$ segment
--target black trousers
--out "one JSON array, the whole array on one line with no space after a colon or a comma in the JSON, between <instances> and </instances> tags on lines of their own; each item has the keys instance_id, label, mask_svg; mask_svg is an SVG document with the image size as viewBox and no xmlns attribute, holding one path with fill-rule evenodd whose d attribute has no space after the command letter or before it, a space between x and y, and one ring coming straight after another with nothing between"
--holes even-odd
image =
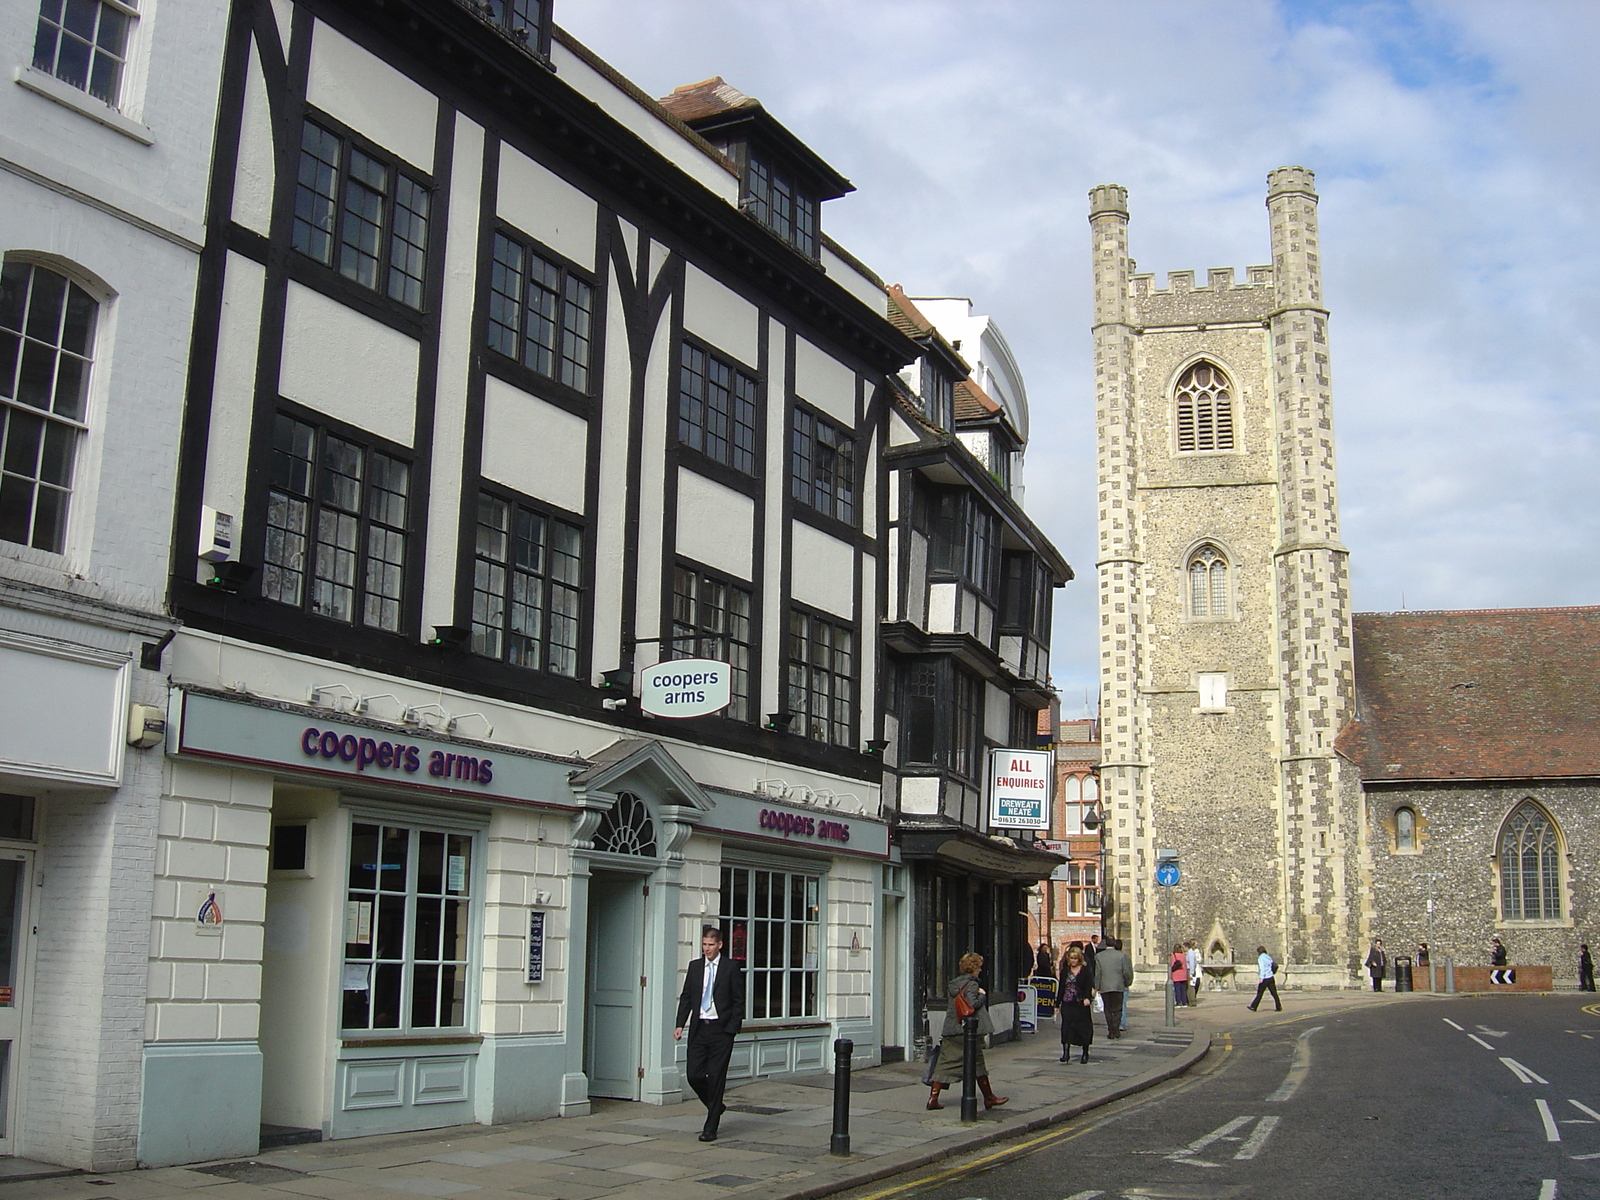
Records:
<instances>
[{"instance_id":1,"label":"black trousers","mask_svg":"<svg viewBox=\"0 0 1600 1200\"><path fill-rule=\"evenodd\" d=\"M1109 1037L1113 1039L1120 1037L1120 1033L1125 994L1121 991L1107 991L1100 994L1104 1002L1104 1014Z\"/></svg>"},{"instance_id":2,"label":"black trousers","mask_svg":"<svg viewBox=\"0 0 1600 1200\"><path fill-rule=\"evenodd\" d=\"M1270 991L1276 1007L1280 1012L1282 1007L1274 978L1270 976L1259 981L1257 992L1254 999L1249 1007L1253 1010L1258 1007L1264 994Z\"/></svg>"},{"instance_id":3,"label":"black trousers","mask_svg":"<svg viewBox=\"0 0 1600 1200\"><path fill-rule=\"evenodd\" d=\"M686 1074L690 1086L708 1110L708 1123L720 1118L728 1070L735 1039L733 1034L707 1027L696 1020L689 1029L686 1056Z\"/></svg>"},{"instance_id":4,"label":"black trousers","mask_svg":"<svg viewBox=\"0 0 1600 1200\"><path fill-rule=\"evenodd\" d=\"M1384 976L1378 973L1372 973L1371 976L1372 991L1376 992L1382 992Z\"/></svg>"},{"instance_id":5,"label":"black trousers","mask_svg":"<svg viewBox=\"0 0 1600 1200\"><path fill-rule=\"evenodd\" d=\"M1580 970L1579 979L1579 990L1596 991L1595 976L1592 969L1586 972Z\"/></svg>"}]
</instances>

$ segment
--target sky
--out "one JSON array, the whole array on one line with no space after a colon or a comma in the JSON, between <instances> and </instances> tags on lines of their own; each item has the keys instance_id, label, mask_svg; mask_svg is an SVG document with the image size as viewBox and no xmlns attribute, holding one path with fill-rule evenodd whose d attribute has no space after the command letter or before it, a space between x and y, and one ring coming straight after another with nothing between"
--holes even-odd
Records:
<instances>
[{"instance_id":1,"label":"sky","mask_svg":"<svg viewBox=\"0 0 1600 1200\"><path fill-rule=\"evenodd\" d=\"M1066 718L1081 716L1098 691L1093 416L1087 193L1096 183L1129 188L1131 251L1142 272L1178 270L1269 263L1264 176L1277 165L1300 164L1317 173L1344 543L1349 549L1356 612L1600 604L1600 211L1600 73L1593 70L1600 6L1590 0L1354 0L1350 2L1014 0L556 0L556 21L654 96L717 74L758 100L859 189L823 207L823 229L882 276L914 295L966 295L1004 331L1027 381L1031 422L1024 506L1078 573L1058 595L1051 668Z\"/></svg>"}]
</instances>

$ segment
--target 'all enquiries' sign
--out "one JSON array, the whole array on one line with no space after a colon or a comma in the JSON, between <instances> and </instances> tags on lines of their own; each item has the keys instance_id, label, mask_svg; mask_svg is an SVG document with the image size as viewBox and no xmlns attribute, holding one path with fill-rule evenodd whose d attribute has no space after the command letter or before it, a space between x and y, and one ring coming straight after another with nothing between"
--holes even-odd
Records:
<instances>
[{"instance_id":1,"label":"'all enquiries' sign","mask_svg":"<svg viewBox=\"0 0 1600 1200\"><path fill-rule=\"evenodd\" d=\"M990 756L990 825L995 828L1045 830L1049 828L1054 763L1052 752L994 749Z\"/></svg>"}]
</instances>

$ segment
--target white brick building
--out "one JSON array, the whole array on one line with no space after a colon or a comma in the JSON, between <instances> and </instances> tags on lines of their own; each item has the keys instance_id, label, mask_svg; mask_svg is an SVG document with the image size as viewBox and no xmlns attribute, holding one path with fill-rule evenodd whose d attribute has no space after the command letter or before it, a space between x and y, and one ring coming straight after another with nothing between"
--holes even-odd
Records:
<instances>
[{"instance_id":1,"label":"white brick building","mask_svg":"<svg viewBox=\"0 0 1600 1200\"><path fill-rule=\"evenodd\" d=\"M200 260L225 20L221 5L154 6L96 0L65 13L58 3L18 3L0 10L0 47L7 78L0 98L0 681L0 1151L96 1170L133 1165L137 1156L151 893L163 765L159 750L129 746L131 705L163 713L162 647L173 626L165 607L174 484L196 281Z\"/></svg>"}]
</instances>

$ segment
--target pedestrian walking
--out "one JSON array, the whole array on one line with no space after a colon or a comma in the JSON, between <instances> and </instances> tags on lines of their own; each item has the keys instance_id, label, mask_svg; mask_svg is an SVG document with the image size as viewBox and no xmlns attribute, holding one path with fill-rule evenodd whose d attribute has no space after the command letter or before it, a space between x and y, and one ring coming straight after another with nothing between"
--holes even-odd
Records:
<instances>
[{"instance_id":1,"label":"pedestrian walking","mask_svg":"<svg viewBox=\"0 0 1600 1200\"><path fill-rule=\"evenodd\" d=\"M1508 967L1508 952L1499 936L1493 936L1491 944L1491 967Z\"/></svg>"},{"instance_id":2,"label":"pedestrian walking","mask_svg":"<svg viewBox=\"0 0 1600 1200\"><path fill-rule=\"evenodd\" d=\"M1095 959L1099 949L1097 942L1098 935L1094 935L1084 943L1083 948L1084 964L1093 972Z\"/></svg>"},{"instance_id":3,"label":"pedestrian walking","mask_svg":"<svg viewBox=\"0 0 1600 1200\"><path fill-rule=\"evenodd\" d=\"M1069 948L1062 964L1058 987L1059 1003L1058 1014L1062 1044L1061 1063L1071 1061L1071 1046L1082 1046L1081 1062L1089 1062L1089 1049L1093 1039L1092 1003L1095 993L1093 970L1085 962L1083 952L1075 945Z\"/></svg>"},{"instance_id":4,"label":"pedestrian walking","mask_svg":"<svg viewBox=\"0 0 1600 1200\"><path fill-rule=\"evenodd\" d=\"M1055 966L1048 941L1041 941L1038 946L1033 971L1034 976L1053 976L1055 972Z\"/></svg>"},{"instance_id":5,"label":"pedestrian walking","mask_svg":"<svg viewBox=\"0 0 1600 1200\"><path fill-rule=\"evenodd\" d=\"M1189 1006L1197 1006L1203 978L1201 955L1196 942L1192 940L1187 943L1185 953L1186 965L1189 976Z\"/></svg>"},{"instance_id":6,"label":"pedestrian walking","mask_svg":"<svg viewBox=\"0 0 1600 1200\"><path fill-rule=\"evenodd\" d=\"M1417 965L1422 968L1427 968L1430 964L1430 956L1428 943L1425 941L1419 944L1416 954L1417 960Z\"/></svg>"},{"instance_id":7,"label":"pedestrian walking","mask_svg":"<svg viewBox=\"0 0 1600 1200\"><path fill-rule=\"evenodd\" d=\"M1384 979L1388 961L1381 938L1374 938L1364 964L1368 970L1374 992L1382 992Z\"/></svg>"},{"instance_id":8,"label":"pedestrian walking","mask_svg":"<svg viewBox=\"0 0 1600 1200\"><path fill-rule=\"evenodd\" d=\"M1180 1007L1187 1007L1188 969L1183 943L1174 945L1169 964L1169 971L1175 1004Z\"/></svg>"},{"instance_id":9,"label":"pedestrian walking","mask_svg":"<svg viewBox=\"0 0 1600 1200\"><path fill-rule=\"evenodd\" d=\"M686 1075L692 1089L705 1105L707 1116L698 1140L708 1142L717 1139L720 1118L725 1110L723 1097L734 1041L741 1028L745 1005L745 987L741 963L723 956L723 935L718 927L707 925L702 929L702 956L689 963L678 1005L673 1039L682 1040L687 1025Z\"/></svg>"},{"instance_id":10,"label":"pedestrian walking","mask_svg":"<svg viewBox=\"0 0 1600 1200\"><path fill-rule=\"evenodd\" d=\"M1587 944L1581 944L1578 962L1579 990L1590 991L1596 991L1596 986L1593 961Z\"/></svg>"},{"instance_id":11,"label":"pedestrian walking","mask_svg":"<svg viewBox=\"0 0 1600 1200\"><path fill-rule=\"evenodd\" d=\"M1113 1040L1120 1038L1126 1026L1126 993L1133 983L1134 975L1131 959L1120 949L1120 943L1114 939L1108 939L1095 958L1094 969L1095 988L1103 1000L1108 1039Z\"/></svg>"},{"instance_id":12,"label":"pedestrian walking","mask_svg":"<svg viewBox=\"0 0 1600 1200\"><path fill-rule=\"evenodd\" d=\"M1009 1098L995 1095L990 1085L981 1038L995 1031L988 1010L988 996L978 980L985 960L981 955L968 951L958 962L958 975L948 982L949 1003L942 1028L937 1061L929 1076L931 1089L926 1108L932 1110L943 1109L939 1099L942 1087L958 1085L962 1080L964 1054L963 1015L975 1013L978 1019L977 1080L987 1109L1006 1104Z\"/></svg>"},{"instance_id":13,"label":"pedestrian walking","mask_svg":"<svg viewBox=\"0 0 1600 1200\"><path fill-rule=\"evenodd\" d=\"M1248 1009L1256 1012L1265 992L1270 992L1275 1003L1277 1011L1283 1011L1275 980L1277 965L1264 946L1258 946L1258 971L1260 979L1255 997Z\"/></svg>"}]
</instances>

